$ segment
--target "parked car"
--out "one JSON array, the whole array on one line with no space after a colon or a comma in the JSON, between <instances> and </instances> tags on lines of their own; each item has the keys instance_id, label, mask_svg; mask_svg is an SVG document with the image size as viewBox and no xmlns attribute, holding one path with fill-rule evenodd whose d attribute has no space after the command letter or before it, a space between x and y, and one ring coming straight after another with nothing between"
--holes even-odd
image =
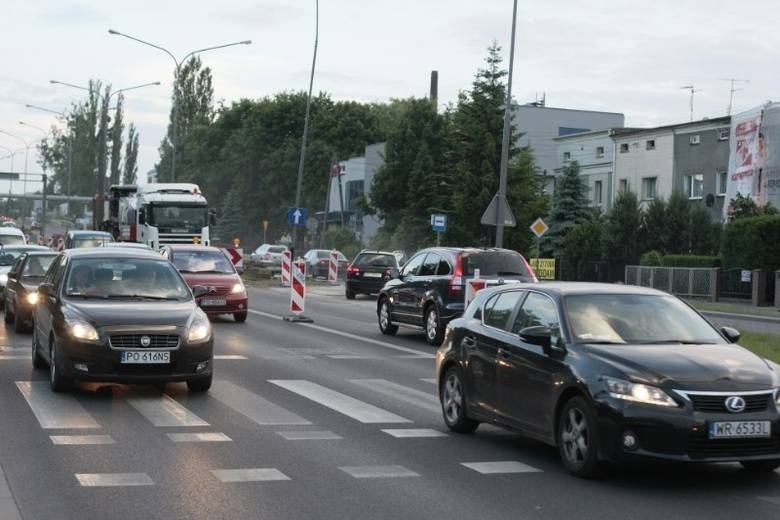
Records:
<instances>
[{"instance_id":1,"label":"parked car","mask_svg":"<svg viewBox=\"0 0 780 520\"><path fill-rule=\"evenodd\" d=\"M115 241L111 233L101 231L89 230L71 230L66 233L64 244L64 249L69 249L89 247L100 247L107 243L114 243Z\"/></svg>"},{"instance_id":2,"label":"parked car","mask_svg":"<svg viewBox=\"0 0 780 520\"><path fill-rule=\"evenodd\" d=\"M400 266L398 256L392 252L368 250L359 252L346 270L345 293L347 299L354 299L357 294L377 294L391 277L394 270L400 270Z\"/></svg>"},{"instance_id":3,"label":"parked car","mask_svg":"<svg viewBox=\"0 0 780 520\"><path fill-rule=\"evenodd\" d=\"M306 252L303 258L306 263L307 275L316 278L327 278L329 273L330 255L332 250L317 249L313 249ZM337 257L337 278L343 278L346 272L348 260L340 251L336 251Z\"/></svg>"},{"instance_id":4,"label":"parked car","mask_svg":"<svg viewBox=\"0 0 780 520\"><path fill-rule=\"evenodd\" d=\"M377 312L380 331L385 334L395 334L399 323L424 329L426 340L433 345L439 345L442 341L446 324L451 320L460 316L464 309L466 280L474 276L478 268L481 277L490 285L512 282L536 282L537 280L531 267L519 252L497 248L488 249L435 247L419 251L406 262L400 272L394 272L393 277L382 289L377 300Z\"/></svg>"},{"instance_id":5,"label":"parked car","mask_svg":"<svg viewBox=\"0 0 780 520\"><path fill-rule=\"evenodd\" d=\"M169 259L184 278L190 287L203 286L207 288L207 292L197 298L198 305L209 315L232 314L236 322L246 322L248 310L248 295L242 280L232 263L221 249L215 247L195 245L166 245L161 248L161 253L164 257Z\"/></svg>"},{"instance_id":6,"label":"parked car","mask_svg":"<svg viewBox=\"0 0 780 520\"><path fill-rule=\"evenodd\" d=\"M213 364L213 345L212 328L208 318L197 304L195 298L206 293L207 289L201 286L191 290L172 264L155 252L120 250L100 247L66 250L55 260L38 288L39 299L33 310L32 360L34 368L43 368L48 364L50 386L55 393L68 390L75 380L106 381L129 383L161 383L185 380L191 392L205 392L211 387Z\"/></svg>"},{"instance_id":7,"label":"parked car","mask_svg":"<svg viewBox=\"0 0 780 520\"><path fill-rule=\"evenodd\" d=\"M504 286L480 291L461 319L452 320L436 356L439 395L445 424L455 432L473 432L481 422L499 424L557 447L563 464L570 473L584 478L599 475L605 464L640 457L692 462L740 462L747 470L769 472L780 466L780 366L738 346L739 332L726 326L719 330L679 298L656 290L632 286L553 281L545 284Z\"/></svg>"},{"instance_id":8,"label":"parked car","mask_svg":"<svg viewBox=\"0 0 780 520\"><path fill-rule=\"evenodd\" d=\"M58 254L49 250L40 251L32 250L21 254L14 263L7 275L7 282L3 290L4 312L4 321L9 324L13 323L15 332L22 332L27 330L32 318L32 310L38 299L37 289L50 265Z\"/></svg>"},{"instance_id":9,"label":"parked car","mask_svg":"<svg viewBox=\"0 0 780 520\"><path fill-rule=\"evenodd\" d=\"M0 229L0 245L7 246L23 245L28 244L27 237L24 232L14 226L2 226Z\"/></svg>"},{"instance_id":10,"label":"parked car","mask_svg":"<svg viewBox=\"0 0 780 520\"><path fill-rule=\"evenodd\" d=\"M290 249L284 245L274 245L265 243L258 247L250 256L250 261L263 267L272 267L281 268L282 260L282 254Z\"/></svg>"},{"instance_id":11,"label":"parked car","mask_svg":"<svg viewBox=\"0 0 780 520\"><path fill-rule=\"evenodd\" d=\"M45 246L31 245L15 245L13 246L0 246L0 308L4 307L4 289L8 279L8 273L21 254L32 251L52 251Z\"/></svg>"}]
</instances>

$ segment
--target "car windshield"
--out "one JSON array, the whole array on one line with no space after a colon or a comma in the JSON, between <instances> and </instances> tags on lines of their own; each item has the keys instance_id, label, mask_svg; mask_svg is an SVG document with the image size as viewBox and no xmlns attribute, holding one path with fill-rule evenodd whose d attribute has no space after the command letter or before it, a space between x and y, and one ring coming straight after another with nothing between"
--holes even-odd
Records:
<instances>
[{"instance_id":1,"label":"car windshield","mask_svg":"<svg viewBox=\"0 0 780 520\"><path fill-rule=\"evenodd\" d=\"M23 251L13 250L0 250L0 266L11 266L14 262L20 255Z\"/></svg>"},{"instance_id":2,"label":"car windshield","mask_svg":"<svg viewBox=\"0 0 780 520\"><path fill-rule=\"evenodd\" d=\"M564 301L565 309L575 343L724 343L723 339L711 325L684 303L672 296L662 295L620 294L583 294L566 296Z\"/></svg>"},{"instance_id":3,"label":"car windshield","mask_svg":"<svg viewBox=\"0 0 780 520\"><path fill-rule=\"evenodd\" d=\"M479 268L481 277L488 276L531 276L520 254L507 251L480 251L482 252L463 253L463 269L465 274L471 276L475 275L475 270Z\"/></svg>"},{"instance_id":4,"label":"car windshield","mask_svg":"<svg viewBox=\"0 0 780 520\"><path fill-rule=\"evenodd\" d=\"M51 264L57 256L55 253L51 255L37 255L28 257L25 263L22 273L22 278L28 278L43 277Z\"/></svg>"},{"instance_id":5,"label":"car windshield","mask_svg":"<svg viewBox=\"0 0 780 520\"><path fill-rule=\"evenodd\" d=\"M5 245L25 245L24 237L20 235L4 235L0 234L0 244Z\"/></svg>"},{"instance_id":6,"label":"car windshield","mask_svg":"<svg viewBox=\"0 0 780 520\"><path fill-rule=\"evenodd\" d=\"M187 300L190 296L189 289L170 263L164 259L148 258L118 258L111 259L99 258L77 259L72 260L65 284L65 295L71 297L118 299Z\"/></svg>"},{"instance_id":7,"label":"car windshield","mask_svg":"<svg viewBox=\"0 0 780 520\"><path fill-rule=\"evenodd\" d=\"M396 257L391 254L361 254L355 262L355 265L377 267L396 267Z\"/></svg>"},{"instance_id":8,"label":"car windshield","mask_svg":"<svg viewBox=\"0 0 780 520\"><path fill-rule=\"evenodd\" d=\"M113 242L112 238L109 237L99 236L92 237L74 238L72 247L75 248L98 247L105 245L107 243Z\"/></svg>"},{"instance_id":9,"label":"car windshield","mask_svg":"<svg viewBox=\"0 0 780 520\"><path fill-rule=\"evenodd\" d=\"M155 204L150 206L148 222L151 225L156 226L162 231L175 232L173 233L201 232L203 227L207 226L207 208L200 205L188 206L159 205Z\"/></svg>"},{"instance_id":10,"label":"car windshield","mask_svg":"<svg viewBox=\"0 0 780 520\"><path fill-rule=\"evenodd\" d=\"M233 274L235 271L231 263L221 251L206 250L204 251L176 251L173 257L173 263L180 272L187 273Z\"/></svg>"}]
</instances>

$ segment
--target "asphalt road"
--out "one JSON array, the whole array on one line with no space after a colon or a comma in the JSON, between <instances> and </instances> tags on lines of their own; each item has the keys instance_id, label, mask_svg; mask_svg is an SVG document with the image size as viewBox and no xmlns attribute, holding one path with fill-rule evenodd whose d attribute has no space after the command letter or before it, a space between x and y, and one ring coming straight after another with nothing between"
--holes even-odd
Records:
<instances>
[{"instance_id":1,"label":"asphalt road","mask_svg":"<svg viewBox=\"0 0 780 520\"><path fill-rule=\"evenodd\" d=\"M622 469L603 479L587 481L570 477L559 465L557 450L483 424L474 435L453 435L442 425L433 379L433 351L419 333L402 329L396 337L381 336L375 323L374 301L364 298L346 301L339 290L311 288L305 314L315 320L312 325L287 323L289 294L278 288L251 290L251 314L244 325L227 318L215 320L217 361L214 386L207 395L189 395L184 384L169 384L164 388L87 384L62 397L49 392L45 373L31 369L29 336L3 332L0 360L0 519L339 519L649 519L780 519L780 471L761 477L750 476L734 463L714 466L645 464Z\"/></svg>"}]
</instances>

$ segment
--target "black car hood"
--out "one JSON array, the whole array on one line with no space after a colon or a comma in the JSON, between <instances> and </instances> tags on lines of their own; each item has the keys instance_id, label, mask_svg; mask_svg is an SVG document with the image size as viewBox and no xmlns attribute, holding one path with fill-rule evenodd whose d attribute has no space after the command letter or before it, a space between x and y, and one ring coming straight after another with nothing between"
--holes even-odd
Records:
<instances>
[{"instance_id":1,"label":"black car hood","mask_svg":"<svg viewBox=\"0 0 780 520\"><path fill-rule=\"evenodd\" d=\"M95 326L100 327L107 327L127 325L163 325L181 327L186 327L196 307L193 301L146 301L106 300L90 299L81 301L77 298L69 298L67 305L69 311L85 319Z\"/></svg>"},{"instance_id":2,"label":"black car hood","mask_svg":"<svg viewBox=\"0 0 780 520\"><path fill-rule=\"evenodd\" d=\"M746 349L734 344L671 344L621 345L584 345L584 351L623 372L626 377L638 382L645 382L671 389L722 391L755 390L771 388L779 385L780 375L771 368L766 361Z\"/></svg>"}]
</instances>

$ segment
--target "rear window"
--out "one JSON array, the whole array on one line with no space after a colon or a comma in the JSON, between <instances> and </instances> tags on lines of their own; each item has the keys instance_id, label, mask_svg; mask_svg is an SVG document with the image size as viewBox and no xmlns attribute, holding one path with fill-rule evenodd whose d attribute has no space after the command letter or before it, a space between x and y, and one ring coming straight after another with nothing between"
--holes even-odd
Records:
<instances>
[{"instance_id":1,"label":"rear window","mask_svg":"<svg viewBox=\"0 0 780 520\"><path fill-rule=\"evenodd\" d=\"M268 252L271 253L282 253L286 251L288 249L285 247L269 247Z\"/></svg>"},{"instance_id":2,"label":"rear window","mask_svg":"<svg viewBox=\"0 0 780 520\"><path fill-rule=\"evenodd\" d=\"M394 255L390 254L368 254L365 253L358 255L354 262L355 265L378 267L396 267L396 259Z\"/></svg>"},{"instance_id":3,"label":"rear window","mask_svg":"<svg viewBox=\"0 0 780 520\"><path fill-rule=\"evenodd\" d=\"M462 258L464 275L469 276L473 276L476 268L480 270L480 276L520 276L531 277L531 273L528 270L520 254L512 252L502 251L484 251L480 252L464 253Z\"/></svg>"}]
</instances>

